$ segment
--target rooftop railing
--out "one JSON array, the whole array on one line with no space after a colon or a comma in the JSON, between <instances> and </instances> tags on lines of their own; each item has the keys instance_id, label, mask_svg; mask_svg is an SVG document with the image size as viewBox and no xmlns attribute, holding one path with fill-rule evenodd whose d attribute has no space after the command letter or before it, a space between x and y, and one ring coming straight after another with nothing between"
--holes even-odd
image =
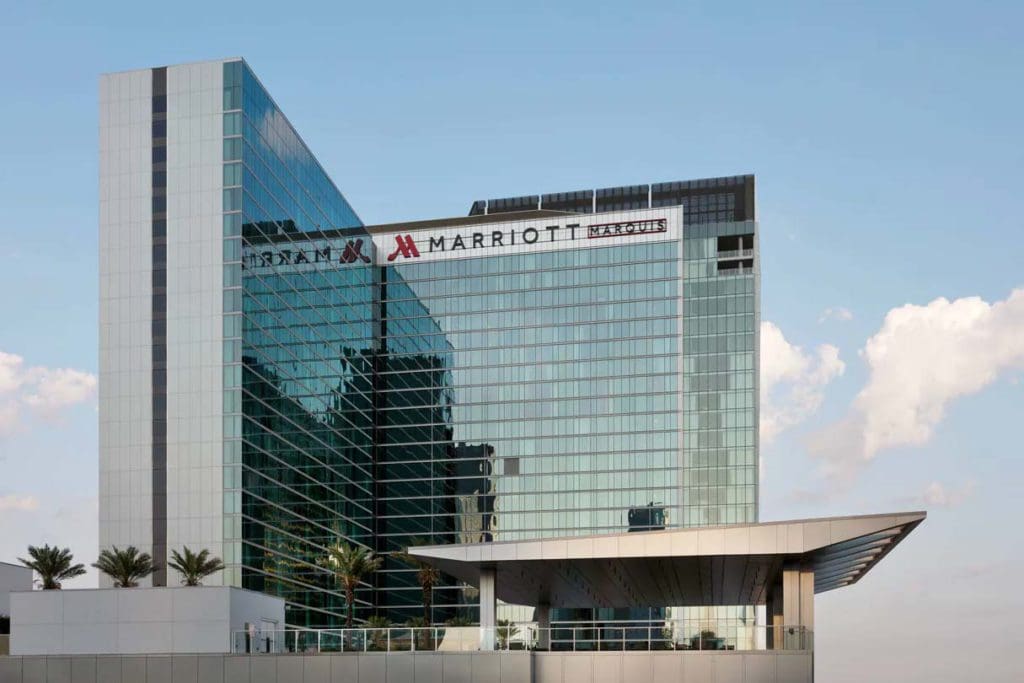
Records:
<instances>
[{"instance_id":1,"label":"rooftop railing","mask_svg":"<svg viewBox=\"0 0 1024 683\"><path fill-rule=\"evenodd\" d=\"M718 259L727 258L735 258L750 257L754 255L754 250L751 248L747 249L725 250L718 250L717 255Z\"/></svg>"},{"instance_id":2,"label":"rooftop railing","mask_svg":"<svg viewBox=\"0 0 1024 683\"><path fill-rule=\"evenodd\" d=\"M459 652L497 651L502 652L531 651L735 651L788 650L807 651L813 649L813 632L802 626L777 626L749 625L731 629L728 635L719 635L711 630L668 621L664 626L562 627L540 628L532 624L520 624L495 628L442 626L413 628L407 627L337 629L297 629L235 632L232 639L234 652L253 654L379 652L414 652L418 651Z\"/></svg>"}]
</instances>

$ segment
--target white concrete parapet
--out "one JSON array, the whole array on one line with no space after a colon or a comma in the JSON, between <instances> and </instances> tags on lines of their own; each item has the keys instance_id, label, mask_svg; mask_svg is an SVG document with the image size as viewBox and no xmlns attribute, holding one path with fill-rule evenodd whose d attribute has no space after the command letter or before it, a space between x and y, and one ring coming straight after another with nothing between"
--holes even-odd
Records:
<instances>
[{"instance_id":1,"label":"white concrete parapet","mask_svg":"<svg viewBox=\"0 0 1024 683\"><path fill-rule=\"evenodd\" d=\"M229 653L232 647L231 632L270 626L283 629L285 621L284 599L233 587L195 587L64 590L20 592L11 593L12 622L11 655L27 655Z\"/></svg>"}]
</instances>

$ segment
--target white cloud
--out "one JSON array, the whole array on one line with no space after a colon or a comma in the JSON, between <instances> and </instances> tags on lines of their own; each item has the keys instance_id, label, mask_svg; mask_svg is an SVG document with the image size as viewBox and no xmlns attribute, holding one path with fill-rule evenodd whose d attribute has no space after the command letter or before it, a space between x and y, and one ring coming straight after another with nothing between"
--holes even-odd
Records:
<instances>
[{"instance_id":1,"label":"white cloud","mask_svg":"<svg viewBox=\"0 0 1024 683\"><path fill-rule=\"evenodd\" d=\"M38 509L38 501L34 496L24 495L8 494L6 495L0 495L0 512L23 511L31 511Z\"/></svg>"},{"instance_id":2,"label":"white cloud","mask_svg":"<svg viewBox=\"0 0 1024 683\"><path fill-rule=\"evenodd\" d=\"M962 504L973 495L976 485L974 481L968 481L961 488L948 489L941 483L934 481L928 485L923 493L914 500L918 504L930 508L950 508L957 507Z\"/></svg>"},{"instance_id":3,"label":"white cloud","mask_svg":"<svg viewBox=\"0 0 1024 683\"><path fill-rule=\"evenodd\" d=\"M802 422L812 415L820 406L823 400L825 386L845 372L845 364L839 357L839 348L828 344L819 345L815 350L805 352L801 347L791 344L775 324L766 321L761 324L761 403L760 434L763 443L768 443L781 432Z\"/></svg>"},{"instance_id":4,"label":"white cloud","mask_svg":"<svg viewBox=\"0 0 1024 683\"><path fill-rule=\"evenodd\" d=\"M40 366L26 366L21 356L0 351L0 436L13 432L22 424L24 408L46 417L53 418L64 408L91 400L97 391L97 378L93 374L69 368L51 368Z\"/></svg>"},{"instance_id":5,"label":"white cloud","mask_svg":"<svg viewBox=\"0 0 1024 683\"><path fill-rule=\"evenodd\" d=\"M830 307L825 309L819 317L818 322L822 323L828 320L834 320L843 322L852 320L854 316L850 310L844 307Z\"/></svg>"},{"instance_id":6,"label":"white cloud","mask_svg":"<svg viewBox=\"0 0 1024 683\"><path fill-rule=\"evenodd\" d=\"M924 306L909 304L890 310L878 332L868 339L861 353L869 372L867 383L854 400L845 418L815 436L810 443L811 453L822 458L828 474L849 477L885 449L927 444L951 403L960 397L976 393L993 383L1001 374L1024 366L1024 289L1016 289L1004 300L990 304L979 297L969 297L953 300L939 298Z\"/></svg>"},{"instance_id":7,"label":"white cloud","mask_svg":"<svg viewBox=\"0 0 1024 683\"><path fill-rule=\"evenodd\" d=\"M97 379L95 375L77 370L60 368L61 369L39 369L33 392L25 395L24 400L28 405L49 411L89 400L97 389Z\"/></svg>"}]
</instances>

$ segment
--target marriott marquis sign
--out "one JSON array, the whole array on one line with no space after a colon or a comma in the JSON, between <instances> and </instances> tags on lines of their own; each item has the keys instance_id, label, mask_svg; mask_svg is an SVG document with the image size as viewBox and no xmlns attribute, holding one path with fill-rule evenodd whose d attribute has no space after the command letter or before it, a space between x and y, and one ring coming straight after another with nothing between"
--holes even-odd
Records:
<instances>
[{"instance_id":1,"label":"marriott marquis sign","mask_svg":"<svg viewBox=\"0 0 1024 683\"><path fill-rule=\"evenodd\" d=\"M315 239L285 246L281 244L247 246L243 258L243 268L250 269L278 266L296 266L332 263L337 265L374 263L380 265L475 256L481 252L520 253L557 249L631 243L640 240L660 240L679 236L682 211L664 210L651 217L651 211L634 211L600 215L601 222L590 223L578 222L581 217L576 215L545 225L526 225L522 222L497 223L484 226L372 234L372 249L366 238Z\"/></svg>"}]
</instances>

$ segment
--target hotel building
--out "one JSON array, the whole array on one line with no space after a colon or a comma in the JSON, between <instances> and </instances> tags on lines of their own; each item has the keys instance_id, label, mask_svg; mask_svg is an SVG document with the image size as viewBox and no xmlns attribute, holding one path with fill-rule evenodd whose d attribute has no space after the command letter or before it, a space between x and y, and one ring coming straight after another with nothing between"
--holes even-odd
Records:
<instances>
[{"instance_id":1,"label":"hotel building","mask_svg":"<svg viewBox=\"0 0 1024 683\"><path fill-rule=\"evenodd\" d=\"M386 555L410 545L507 541L758 521L758 391L759 263L753 177L744 176L475 201L468 217L365 226L244 61L231 59L105 75L100 85L100 546L136 544L164 565L173 548L208 548L228 566L210 581L283 596L290 625L337 626L345 616L344 594L317 561L338 536ZM382 569L358 593L358 619L382 613L398 622L423 613L415 571L390 556ZM452 578L435 588L433 621L477 616L475 589ZM554 620L658 619L662 612L597 614L584 604L578 614L554 614ZM161 568L152 585L176 585L179 579ZM709 616L749 620L747 607Z\"/></svg>"}]
</instances>

